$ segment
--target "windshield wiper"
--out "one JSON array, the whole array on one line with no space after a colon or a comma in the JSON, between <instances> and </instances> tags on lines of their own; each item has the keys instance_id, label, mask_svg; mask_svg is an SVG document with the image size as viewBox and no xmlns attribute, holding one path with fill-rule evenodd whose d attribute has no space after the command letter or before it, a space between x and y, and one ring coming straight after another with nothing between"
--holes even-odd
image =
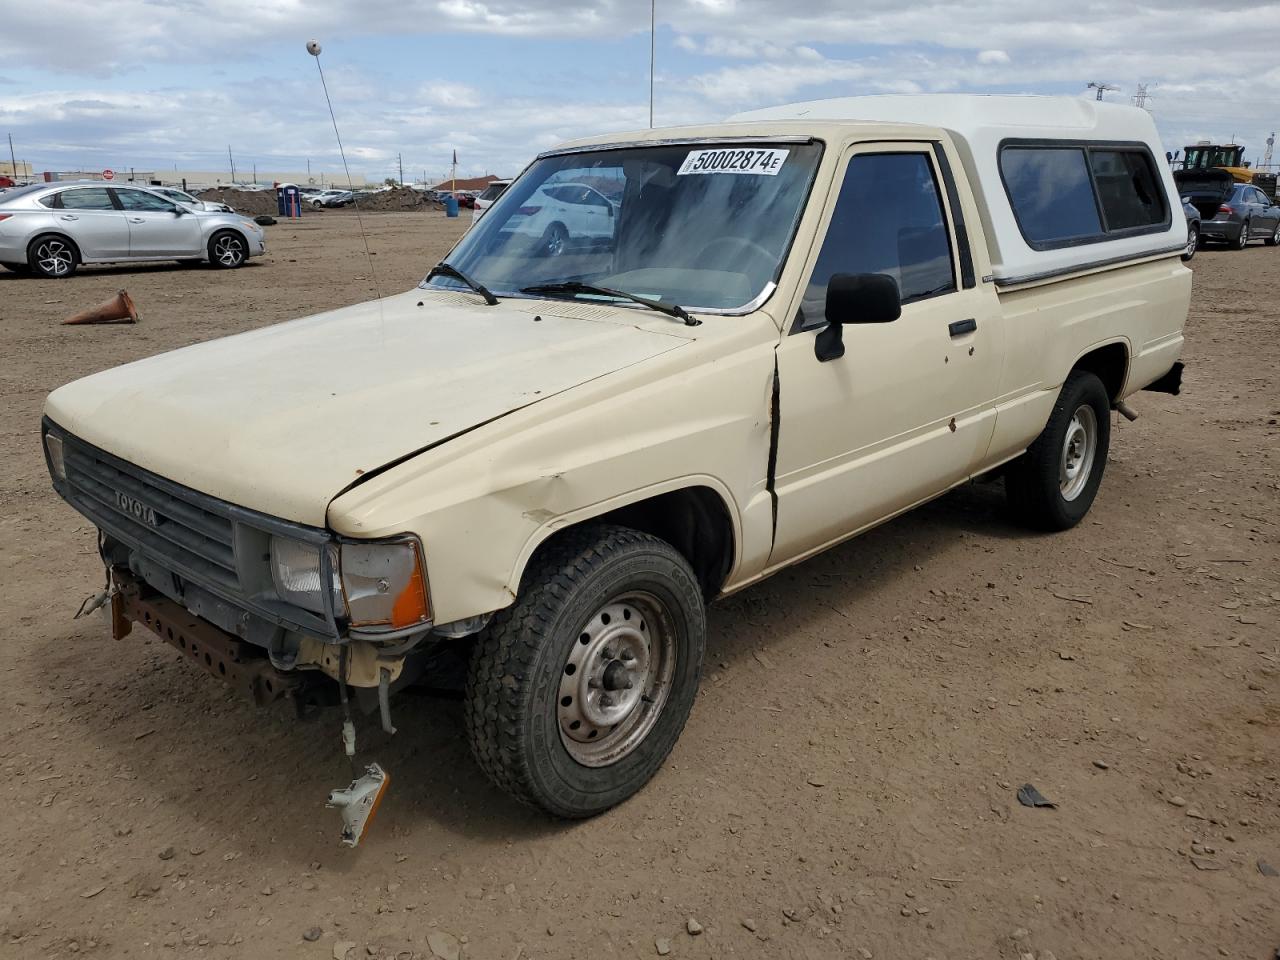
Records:
<instances>
[{"instance_id":1,"label":"windshield wiper","mask_svg":"<svg viewBox=\"0 0 1280 960\"><path fill-rule=\"evenodd\" d=\"M428 281L437 276L446 276L457 280L461 282L483 298L487 305L497 305L499 301L487 287L467 275L452 265L442 260L431 269L424 280Z\"/></svg>"},{"instance_id":2,"label":"windshield wiper","mask_svg":"<svg viewBox=\"0 0 1280 960\"><path fill-rule=\"evenodd\" d=\"M688 326L699 326L701 321L691 316L679 305L665 301L642 297L623 291L578 281L565 281L561 282L537 284L522 288L520 292L530 294L592 294L619 298L639 304L667 315L680 319Z\"/></svg>"}]
</instances>

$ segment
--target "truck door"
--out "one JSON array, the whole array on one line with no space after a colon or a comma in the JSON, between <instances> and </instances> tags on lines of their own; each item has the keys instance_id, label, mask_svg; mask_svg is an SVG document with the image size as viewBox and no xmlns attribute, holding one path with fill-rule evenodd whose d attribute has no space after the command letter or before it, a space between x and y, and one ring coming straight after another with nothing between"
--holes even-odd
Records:
<instances>
[{"instance_id":1,"label":"truck door","mask_svg":"<svg viewBox=\"0 0 1280 960\"><path fill-rule=\"evenodd\" d=\"M802 307L778 347L778 446L774 476L778 507L772 562L783 562L830 543L964 481L984 458L992 433L1003 349L998 302L989 285L977 282L965 232L956 230L959 201L942 148L928 143L859 144L847 151L833 188L826 221L810 254ZM823 362L815 355L816 334L826 327L825 302L828 280L837 273L883 273L897 280L903 303L900 319L887 323L843 326L844 356Z\"/></svg>"}]
</instances>

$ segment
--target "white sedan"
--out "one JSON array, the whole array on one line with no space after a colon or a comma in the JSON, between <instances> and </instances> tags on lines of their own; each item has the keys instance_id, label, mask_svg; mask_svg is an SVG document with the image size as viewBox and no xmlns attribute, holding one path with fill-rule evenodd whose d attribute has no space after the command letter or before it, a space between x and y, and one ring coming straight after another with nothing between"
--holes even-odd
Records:
<instances>
[{"instance_id":1,"label":"white sedan","mask_svg":"<svg viewBox=\"0 0 1280 960\"><path fill-rule=\"evenodd\" d=\"M537 189L507 221L506 228L517 235L537 239L549 256L557 256L572 248L588 247L613 239L618 207L602 193L589 185L573 182L547 183Z\"/></svg>"}]
</instances>

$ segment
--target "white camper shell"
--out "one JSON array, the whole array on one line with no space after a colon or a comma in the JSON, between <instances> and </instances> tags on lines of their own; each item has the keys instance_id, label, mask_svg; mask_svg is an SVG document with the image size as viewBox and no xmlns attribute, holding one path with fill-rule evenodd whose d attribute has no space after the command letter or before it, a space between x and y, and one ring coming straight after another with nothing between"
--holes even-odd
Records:
<instances>
[{"instance_id":1,"label":"white camper shell","mask_svg":"<svg viewBox=\"0 0 1280 960\"><path fill-rule=\"evenodd\" d=\"M850 97L790 104L736 114L730 121L801 120L910 123L942 128L952 135L969 179L987 199L980 207L991 261L991 277L1000 287L1183 250L1187 239L1178 192L1152 119L1144 109L1089 100L1058 97L944 94ZM1041 192L1039 197L1026 196L1027 204L1087 200L1085 188L1092 168L1094 211L1084 202L1073 205L1087 223L1071 236L1046 238L1016 214L1010 191L1013 160L1051 159L1039 180L1024 180L1024 189ZM1153 198L1164 214L1152 224L1110 223L1097 195L1107 179L1137 177L1164 194ZM1102 169L1120 154L1133 160L1133 167L1119 170ZM1118 193L1131 196L1135 187L1126 182ZM1073 179L1080 190L1075 198L1070 191Z\"/></svg>"}]
</instances>

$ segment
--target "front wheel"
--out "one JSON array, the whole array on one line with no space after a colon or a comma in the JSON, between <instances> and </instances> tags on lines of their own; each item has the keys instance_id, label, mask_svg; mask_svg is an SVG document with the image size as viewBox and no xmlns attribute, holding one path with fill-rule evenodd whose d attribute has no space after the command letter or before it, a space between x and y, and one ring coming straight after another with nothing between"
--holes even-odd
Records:
<instances>
[{"instance_id":1,"label":"front wheel","mask_svg":"<svg viewBox=\"0 0 1280 960\"><path fill-rule=\"evenodd\" d=\"M1240 250L1244 250L1249 240L1250 224L1246 221L1241 227L1241 229L1233 245L1233 249Z\"/></svg>"},{"instance_id":2,"label":"front wheel","mask_svg":"<svg viewBox=\"0 0 1280 960\"><path fill-rule=\"evenodd\" d=\"M705 611L698 581L685 558L663 540L625 527L590 525L565 533L540 550L525 575L516 604L497 614L473 650L466 688L465 720L474 757L492 781L517 799L561 818L582 818L600 813L635 795L662 765L683 729L697 691L705 646Z\"/></svg>"},{"instance_id":3,"label":"front wheel","mask_svg":"<svg viewBox=\"0 0 1280 960\"><path fill-rule=\"evenodd\" d=\"M542 239L542 244L544 252L547 256L556 257L564 253L569 241L569 235L567 230L561 223L552 223L544 232Z\"/></svg>"},{"instance_id":4,"label":"front wheel","mask_svg":"<svg viewBox=\"0 0 1280 960\"><path fill-rule=\"evenodd\" d=\"M1264 240L1265 245L1270 246L1275 246L1280 245L1280 221L1278 221L1271 235Z\"/></svg>"},{"instance_id":5,"label":"front wheel","mask_svg":"<svg viewBox=\"0 0 1280 960\"><path fill-rule=\"evenodd\" d=\"M210 262L214 267L222 269L232 269L240 267L247 258L247 245L244 237L233 231L222 231L217 233L210 239L208 249Z\"/></svg>"},{"instance_id":6,"label":"front wheel","mask_svg":"<svg viewBox=\"0 0 1280 960\"><path fill-rule=\"evenodd\" d=\"M1059 532L1075 526L1089 510L1102 480L1109 447L1109 396L1100 379L1092 373L1076 370L1067 377L1045 428L1024 454L1011 464L1006 474L1006 494L1012 511L1019 520L1036 529Z\"/></svg>"}]
</instances>

